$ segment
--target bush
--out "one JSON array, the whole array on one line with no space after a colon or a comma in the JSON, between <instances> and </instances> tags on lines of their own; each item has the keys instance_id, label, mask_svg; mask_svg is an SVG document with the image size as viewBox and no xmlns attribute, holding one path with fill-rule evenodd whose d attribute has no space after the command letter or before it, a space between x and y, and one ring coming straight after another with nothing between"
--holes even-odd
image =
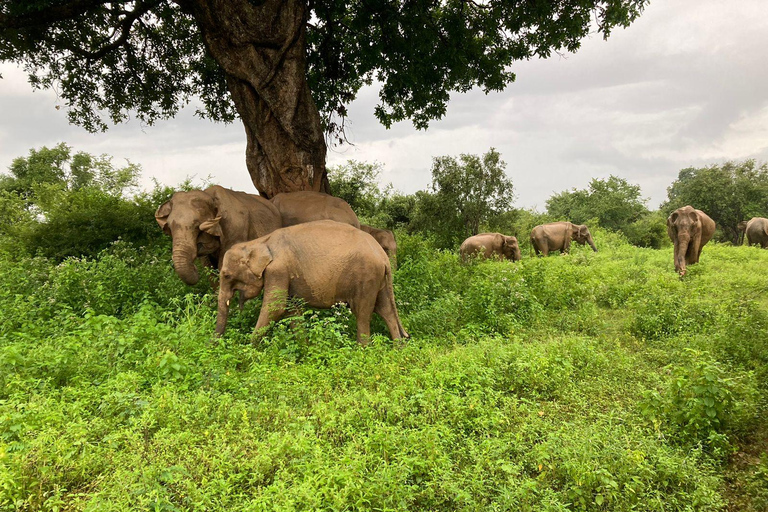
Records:
<instances>
[{"instance_id":1,"label":"bush","mask_svg":"<svg viewBox=\"0 0 768 512\"><path fill-rule=\"evenodd\" d=\"M647 393L642 407L644 414L653 420L658 428L665 430L673 441L685 444L701 445L704 449L719 457L728 456L733 447L729 435L746 430L755 415L757 408L757 394L754 384L747 375L737 373L735 377L730 377L728 372L708 354L686 348L688 356L684 364L671 366L671 378L661 392L651 391Z\"/></svg>"}]
</instances>

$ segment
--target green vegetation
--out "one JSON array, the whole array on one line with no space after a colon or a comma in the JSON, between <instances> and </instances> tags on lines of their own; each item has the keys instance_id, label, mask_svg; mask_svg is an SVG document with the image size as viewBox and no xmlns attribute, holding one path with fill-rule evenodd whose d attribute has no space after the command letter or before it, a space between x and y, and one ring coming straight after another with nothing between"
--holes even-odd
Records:
<instances>
[{"instance_id":1,"label":"green vegetation","mask_svg":"<svg viewBox=\"0 0 768 512\"><path fill-rule=\"evenodd\" d=\"M28 156L14 159L7 175L0 175L0 250L13 254L41 255L59 260L72 256L94 256L118 239L139 244L153 243L162 236L154 220L154 210L174 192L170 188L158 186L150 193L136 191L141 166L128 162L124 167L115 167L108 155L94 156L84 152L73 153L71 148L62 142L53 148L30 149Z\"/></svg>"},{"instance_id":2,"label":"green vegetation","mask_svg":"<svg viewBox=\"0 0 768 512\"><path fill-rule=\"evenodd\" d=\"M0 258L0 510L721 510L736 494L743 510L762 510L768 495L768 454L743 467L732 464L736 453L758 444L765 431L768 354L767 250L711 244L683 281L673 272L671 251L632 247L619 235L596 228L599 254L577 246L569 256L461 265L455 252L437 250L423 236L400 233L395 288L401 316L413 339L394 347L380 321L370 348L357 347L347 308L316 312L276 325L258 347L249 343L259 301L232 315L227 337L212 342L216 300L205 284L186 288L171 271L168 241L142 249L120 241L93 259ZM731 481L744 482L735 494L728 485Z\"/></svg>"}]
</instances>

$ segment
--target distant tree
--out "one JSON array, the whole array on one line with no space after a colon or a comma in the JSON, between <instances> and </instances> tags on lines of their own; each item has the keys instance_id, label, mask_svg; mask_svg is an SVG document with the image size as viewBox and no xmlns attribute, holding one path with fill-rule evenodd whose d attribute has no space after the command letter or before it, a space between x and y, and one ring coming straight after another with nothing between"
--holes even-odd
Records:
<instances>
[{"instance_id":1,"label":"distant tree","mask_svg":"<svg viewBox=\"0 0 768 512\"><path fill-rule=\"evenodd\" d=\"M378 180L383 166L380 162L368 163L351 160L342 165L328 168L328 176L330 187L330 191L333 195L345 200L359 216L371 217L377 214L387 193L380 189Z\"/></svg>"},{"instance_id":2,"label":"distant tree","mask_svg":"<svg viewBox=\"0 0 768 512\"><path fill-rule=\"evenodd\" d=\"M0 242L8 252L25 252L61 259L70 256L92 256L119 238L130 242L145 243L162 236L154 220L153 211L171 191L158 186L152 194L130 194L137 182L141 167L130 163L122 167L115 167L108 155L95 156L82 152L73 153L70 147L63 143L51 148L30 149L28 156L14 159L7 175L0 176Z\"/></svg>"},{"instance_id":3,"label":"distant tree","mask_svg":"<svg viewBox=\"0 0 768 512\"><path fill-rule=\"evenodd\" d=\"M601 227L616 230L621 230L647 213L646 200L641 197L640 187L629 183L624 179L612 175L606 179L591 179L588 189L564 191L551 197L546 201L547 211L550 215L561 220L566 220L581 224L586 222L590 219L597 219Z\"/></svg>"},{"instance_id":4,"label":"distant tree","mask_svg":"<svg viewBox=\"0 0 768 512\"><path fill-rule=\"evenodd\" d=\"M758 165L754 159L741 162L727 162L721 165L713 165L702 168L687 168L680 171L677 178L668 189L668 200L662 204L661 208L667 215L681 206L690 205L703 211L715 221L720 231L719 239L737 244L739 240L738 222L757 216L768 216L768 162Z\"/></svg>"},{"instance_id":5,"label":"distant tree","mask_svg":"<svg viewBox=\"0 0 768 512\"><path fill-rule=\"evenodd\" d=\"M499 91L516 78L510 68L515 61L548 56L554 51L577 51L581 40L597 29L606 38L615 27L626 27L640 15L648 0L565 0L551 1L447 0L436 2L393 0L0 0L0 61L18 62L30 75L30 83L37 88L56 88L68 110L69 119L91 130L104 129L107 121L120 122L132 116L148 124L173 116L193 98L199 99L198 115L223 122L241 118L247 136L246 165L256 188L265 196L297 190L327 190L325 135L343 137L343 119L361 87L376 82L381 88L374 114L386 126L410 118L419 129L445 114L451 91L465 92L476 86L486 91Z\"/></svg>"},{"instance_id":6,"label":"distant tree","mask_svg":"<svg viewBox=\"0 0 768 512\"><path fill-rule=\"evenodd\" d=\"M505 173L506 164L501 160L500 154L493 147L481 157L476 155L462 154L458 159L448 156L434 157L432 169L432 182L430 190L417 196L416 212L414 221L421 229L436 232L440 245L449 246L479 232L481 226L493 216L510 209L514 200L513 185Z\"/></svg>"},{"instance_id":7,"label":"distant tree","mask_svg":"<svg viewBox=\"0 0 768 512\"><path fill-rule=\"evenodd\" d=\"M118 196L136 186L141 166L128 162L126 166L116 168L112 163L112 158L107 155L96 156L83 152L72 154L71 147L64 143L60 143L51 149L44 146L39 149L30 149L28 156L15 158L9 168L9 174L0 175L0 190L17 194L30 203L40 206L45 197L57 191L76 190L88 187L95 187L107 193Z\"/></svg>"}]
</instances>

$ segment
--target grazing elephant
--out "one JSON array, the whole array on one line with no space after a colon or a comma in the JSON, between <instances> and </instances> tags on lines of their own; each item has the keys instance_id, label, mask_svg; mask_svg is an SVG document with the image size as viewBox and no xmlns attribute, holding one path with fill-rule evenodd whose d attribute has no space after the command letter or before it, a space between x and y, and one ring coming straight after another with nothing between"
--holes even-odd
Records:
<instances>
[{"instance_id":1,"label":"grazing elephant","mask_svg":"<svg viewBox=\"0 0 768 512\"><path fill-rule=\"evenodd\" d=\"M173 261L175 270L183 282L191 286L199 281L199 273L193 262L197 258L204 258L217 268L226 251L234 244L263 236L281 227L281 215L277 208L269 201L259 196L231 190L216 185L203 190L181 191L174 193L171 199L160 206L155 213L156 221L164 232L173 237Z\"/></svg>"},{"instance_id":2,"label":"grazing elephant","mask_svg":"<svg viewBox=\"0 0 768 512\"><path fill-rule=\"evenodd\" d=\"M571 242L575 241L582 245L589 244L593 251L597 252L591 233L586 225L579 225L568 222L555 222L536 226L531 232L530 240L537 256L540 255L547 256L551 251L560 250L562 254L567 254L570 249Z\"/></svg>"},{"instance_id":3,"label":"grazing elephant","mask_svg":"<svg viewBox=\"0 0 768 512\"><path fill-rule=\"evenodd\" d=\"M379 244L388 256L393 270L397 268L397 263L396 259L397 247L396 240L393 232L389 230L375 228L367 225L361 224L359 229L371 235Z\"/></svg>"},{"instance_id":4,"label":"grazing elephant","mask_svg":"<svg viewBox=\"0 0 768 512\"><path fill-rule=\"evenodd\" d=\"M282 193L275 195L271 200L272 204L278 209L281 215L283 228L302 223L327 219L351 225L359 229L360 225L358 218L347 202L342 199L319 192L309 191L297 191L299 192Z\"/></svg>"},{"instance_id":5,"label":"grazing elephant","mask_svg":"<svg viewBox=\"0 0 768 512\"><path fill-rule=\"evenodd\" d=\"M748 222L745 228L748 245L759 244L764 249L768 248L768 219L765 218L755 217Z\"/></svg>"},{"instance_id":6,"label":"grazing elephant","mask_svg":"<svg viewBox=\"0 0 768 512\"><path fill-rule=\"evenodd\" d=\"M217 335L223 334L226 327L230 300L237 289L240 293L240 302L257 297L264 289L264 299L256 327L256 331L281 318L285 313L288 297L299 297L313 308L329 308L340 301L348 303L357 320L357 341L364 346L369 341L371 316L374 311L384 319L393 339L408 337L400 321L395 302L390 263L385 252L371 236L358 229L329 220L321 220L280 229L264 237L237 245L225 254L220 276L221 280L216 328Z\"/></svg>"},{"instance_id":7,"label":"grazing elephant","mask_svg":"<svg viewBox=\"0 0 768 512\"><path fill-rule=\"evenodd\" d=\"M703 212L690 206L684 206L674 211L667 219L668 234L674 245L674 256L675 270L682 276L686 275L686 265L698 263L703 246L711 239L715 231L715 222Z\"/></svg>"},{"instance_id":8,"label":"grazing elephant","mask_svg":"<svg viewBox=\"0 0 768 512\"><path fill-rule=\"evenodd\" d=\"M516 237L512 236L507 236L500 233L481 233L466 239L460 246L460 252L462 260L466 262L471 257L477 255L487 258L494 256L498 256L508 260L517 261L521 260L521 252Z\"/></svg>"}]
</instances>

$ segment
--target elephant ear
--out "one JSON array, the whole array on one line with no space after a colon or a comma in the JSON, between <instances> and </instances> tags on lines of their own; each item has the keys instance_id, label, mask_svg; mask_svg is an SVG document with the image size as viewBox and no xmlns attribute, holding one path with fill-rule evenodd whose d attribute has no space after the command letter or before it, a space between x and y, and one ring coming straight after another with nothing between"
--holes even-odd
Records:
<instances>
[{"instance_id":1,"label":"elephant ear","mask_svg":"<svg viewBox=\"0 0 768 512\"><path fill-rule=\"evenodd\" d=\"M673 224L677 221L679 214L677 211L675 211L668 217L667 224L670 226L675 225Z\"/></svg>"},{"instance_id":2,"label":"elephant ear","mask_svg":"<svg viewBox=\"0 0 768 512\"><path fill-rule=\"evenodd\" d=\"M220 223L221 219L221 216L211 219L200 224L199 229L202 231L214 236L221 238L223 234Z\"/></svg>"},{"instance_id":3,"label":"elephant ear","mask_svg":"<svg viewBox=\"0 0 768 512\"><path fill-rule=\"evenodd\" d=\"M246 264L251 271L255 275L260 279L261 279L266 268L273 259L271 252L265 243L258 243L246 256Z\"/></svg>"},{"instance_id":4,"label":"elephant ear","mask_svg":"<svg viewBox=\"0 0 768 512\"><path fill-rule=\"evenodd\" d=\"M579 228L579 233L581 237L586 238L588 235L588 229L586 225L581 225Z\"/></svg>"},{"instance_id":5,"label":"elephant ear","mask_svg":"<svg viewBox=\"0 0 768 512\"><path fill-rule=\"evenodd\" d=\"M169 200L160 206L155 213L155 218L157 222L160 227L166 234L170 235L170 229L167 225L167 219L171 212L171 201Z\"/></svg>"},{"instance_id":6,"label":"elephant ear","mask_svg":"<svg viewBox=\"0 0 768 512\"><path fill-rule=\"evenodd\" d=\"M689 216L692 222L695 223L699 220L699 217L696 211L691 211L690 213L689 211Z\"/></svg>"}]
</instances>

